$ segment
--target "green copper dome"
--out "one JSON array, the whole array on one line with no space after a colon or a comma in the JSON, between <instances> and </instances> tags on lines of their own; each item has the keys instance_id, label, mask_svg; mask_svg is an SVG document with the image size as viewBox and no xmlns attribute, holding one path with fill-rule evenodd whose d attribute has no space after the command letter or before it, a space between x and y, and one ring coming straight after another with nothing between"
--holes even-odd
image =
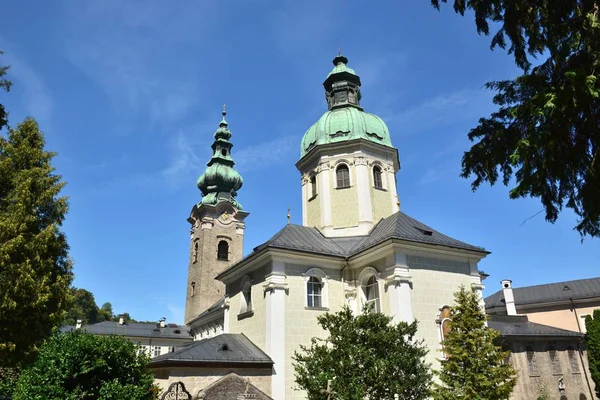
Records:
<instances>
[{"instance_id":1,"label":"green copper dome","mask_svg":"<svg viewBox=\"0 0 600 400\"><path fill-rule=\"evenodd\" d=\"M301 149L301 158L316 146L330 143L334 143L358 139L362 139L392 147L389 131L387 126L383 120L374 114L364 112L360 105L361 95L361 85L360 78L355 71L347 66L348 61L346 57L339 55L333 60L334 67L323 84L325 90L329 110L322 115L320 119L307 130L302 140Z\"/></svg>"},{"instance_id":2,"label":"green copper dome","mask_svg":"<svg viewBox=\"0 0 600 400\"><path fill-rule=\"evenodd\" d=\"M363 138L370 141L392 147L388 127L383 120L374 114L367 113L357 108L350 107L331 110L322 115L320 119L307 130L302 140L301 157L307 153L315 146L329 143L333 143Z\"/></svg>"},{"instance_id":3,"label":"green copper dome","mask_svg":"<svg viewBox=\"0 0 600 400\"><path fill-rule=\"evenodd\" d=\"M226 200L239 210L243 209L241 205L236 199L237 191L243 186L243 180L241 176L233 167L235 163L231 157L231 149L234 145L228 141L232 137L225 119L226 113L224 109L222 119L217 130L214 135L215 140L211 147L213 150L213 155L207 164L207 168L203 174L197 179L197 186L200 190L202 194L201 204L208 204L215 205Z\"/></svg>"}]
</instances>

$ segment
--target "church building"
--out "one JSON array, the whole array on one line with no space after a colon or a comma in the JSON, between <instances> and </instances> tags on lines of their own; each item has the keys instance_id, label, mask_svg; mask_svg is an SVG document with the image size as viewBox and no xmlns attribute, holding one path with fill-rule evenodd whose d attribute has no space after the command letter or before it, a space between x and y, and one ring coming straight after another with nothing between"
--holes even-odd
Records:
<instances>
[{"instance_id":1,"label":"church building","mask_svg":"<svg viewBox=\"0 0 600 400\"><path fill-rule=\"evenodd\" d=\"M485 249L450 237L404 213L397 193L396 176L400 169L398 150L393 145L387 125L381 118L364 110L361 105L362 92L360 76L348 66L348 58L338 54L323 84L327 110L306 132L301 142L300 157L295 164L301 176L302 196L302 225L288 224L249 254L243 255L243 241L248 213L237 199L244 180L234 168L231 137L225 111L214 137L213 154L197 183L202 196L201 201L193 207L188 220L191 226L185 321L196 340L169 354L158 356L150 363L163 390L181 382L193 398L207 398L205 393L226 380L238 379L245 382L251 396L227 398L304 399L306 395L295 389L292 355L303 345L308 345L313 337L327 334L317 325L317 316L328 311L337 312L346 304L357 314L367 305L393 317L393 321L419 322L418 334L430 349L427 361L433 364L444 356L440 343L447 312L460 285L473 286L480 292L483 288L478 262L489 254Z\"/></svg>"}]
</instances>

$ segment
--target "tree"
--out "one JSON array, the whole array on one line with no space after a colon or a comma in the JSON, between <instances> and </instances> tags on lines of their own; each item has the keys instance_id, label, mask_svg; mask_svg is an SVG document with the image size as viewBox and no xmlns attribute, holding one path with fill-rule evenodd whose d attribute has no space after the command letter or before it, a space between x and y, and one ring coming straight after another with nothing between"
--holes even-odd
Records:
<instances>
[{"instance_id":1,"label":"tree","mask_svg":"<svg viewBox=\"0 0 600 400\"><path fill-rule=\"evenodd\" d=\"M64 185L60 176L55 174L51 162L55 154L44 150L45 142L36 122L28 117L15 129L9 129L8 138L0 137L0 322L0 365L9 366L31 358L43 340L51 334L52 328L62 321L67 304L69 286L72 280L72 262L68 255L69 249L65 234L59 230L68 208L67 198L59 196Z\"/></svg>"},{"instance_id":2,"label":"tree","mask_svg":"<svg viewBox=\"0 0 600 400\"><path fill-rule=\"evenodd\" d=\"M119 400L134 399L139 400L152 399L153 377L147 366L150 358L143 352L138 352L137 346L127 339L116 336L104 336L89 334L78 330L67 333L56 332L42 347L36 361L28 368L23 371L18 381L14 395L15 400L43 399L48 400Z\"/></svg>"},{"instance_id":3,"label":"tree","mask_svg":"<svg viewBox=\"0 0 600 400\"><path fill-rule=\"evenodd\" d=\"M501 176L504 185L509 186L513 177L515 185L510 191L510 198L533 197L541 199L547 221L555 222L564 207L572 209L579 218L575 229L583 236L600 237L600 137L598 123L600 116L600 26L598 2L569 0L560 1L542 0L532 3L528 0L454 0L454 10L462 15L468 10L473 10L478 33L490 35L490 22L499 28L491 40L491 48L508 48L508 53L513 55L523 74L515 79L487 83L487 88L496 91L494 103L500 107L489 118L481 118L478 125L468 133L469 140L477 142L463 155L461 177L475 176L471 187L475 190L483 183L495 184ZM539 64L533 68L529 57L543 57ZM431 0L433 6L437 8L448 0Z\"/></svg>"},{"instance_id":4,"label":"tree","mask_svg":"<svg viewBox=\"0 0 600 400\"><path fill-rule=\"evenodd\" d=\"M588 359L591 377L596 386L596 391L600 393L600 309L598 309L593 311L593 316L588 315L585 320L586 328L586 337L585 335Z\"/></svg>"},{"instance_id":5,"label":"tree","mask_svg":"<svg viewBox=\"0 0 600 400\"><path fill-rule=\"evenodd\" d=\"M112 321L114 318L113 310L112 308L112 304L108 302L105 302L99 310L98 315L98 322L107 321Z\"/></svg>"},{"instance_id":6,"label":"tree","mask_svg":"<svg viewBox=\"0 0 600 400\"><path fill-rule=\"evenodd\" d=\"M0 88L8 92L12 84L12 83L5 78L6 73L10 66L0 66ZM4 126L6 126L8 122L7 117L7 113L3 105L0 103L0 130L2 130ZM0 50L0 55L4 54Z\"/></svg>"},{"instance_id":7,"label":"tree","mask_svg":"<svg viewBox=\"0 0 600 400\"><path fill-rule=\"evenodd\" d=\"M356 316L347 307L337 313L326 313L318 317L318 324L330 334L326 339L312 338L310 347L301 346L300 352L294 352L295 381L300 388L306 391L310 400L327 399L328 380L333 398L343 400L362 400L367 397L372 400L393 399L396 393L402 399L424 399L428 396L431 377L428 365L423 361L427 351L422 342L415 339L417 323L408 324L403 322L393 325L391 317L368 310Z\"/></svg>"},{"instance_id":8,"label":"tree","mask_svg":"<svg viewBox=\"0 0 600 400\"><path fill-rule=\"evenodd\" d=\"M72 301L71 307L68 310L63 324L68 325L76 325L77 320L81 320L83 324L89 324L98 322L99 311L92 293L84 289L74 287L70 289Z\"/></svg>"},{"instance_id":9,"label":"tree","mask_svg":"<svg viewBox=\"0 0 600 400\"><path fill-rule=\"evenodd\" d=\"M501 400L508 399L516 383L515 372L511 365L505 362L510 352L503 352L495 343L499 336L498 332L487 327L485 323L487 316L481 308L478 296L472 289L468 291L463 285L455 295L455 304L451 309L451 317L450 328L443 342L444 350L448 357L441 361L441 370L435 372L439 378L440 384L436 383L432 392L433 399L438 400L468 399L473 400Z\"/></svg>"}]
</instances>

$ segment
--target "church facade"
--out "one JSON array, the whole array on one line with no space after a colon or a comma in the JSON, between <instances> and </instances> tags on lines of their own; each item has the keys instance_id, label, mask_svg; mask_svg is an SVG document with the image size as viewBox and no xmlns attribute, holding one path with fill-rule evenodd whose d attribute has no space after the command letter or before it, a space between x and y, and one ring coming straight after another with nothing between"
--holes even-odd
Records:
<instances>
[{"instance_id":1,"label":"church facade","mask_svg":"<svg viewBox=\"0 0 600 400\"><path fill-rule=\"evenodd\" d=\"M194 374L193 343L219 342L219 338L242 334L254 348L250 354L261 354L261 373L244 373L244 379L274 399L302 399L306 396L295 388L292 355L303 345L308 345L312 337L326 335L317 324L317 316L328 311L337 312L346 304L357 314L367 305L393 317L394 321L419 322L418 335L429 347L428 362L434 364L444 356L440 344L448 307L460 285L473 286L481 292L483 286L478 264L489 253L483 248L465 243L441 233L401 211L396 185L396 175L400 169L400 161L385 121L361 108L361 81L344 56L338 55L333 61L334 66L323 83L328 110L308 129L302 140L300 158L296 164L301 176L303 213L301 225L288 224L245 257L242 252L246 218L248 214L236 199L243 182L235 169L231 151L231 135L224 113L212 146L213 155L197 184L202 194L202 201L194 206L188 220L191 226L190 257L186 301L186 320L196 341L171 355L162 356L152 363L160 372L162 386L175 383L182 375L171 374L168 359L184 362L188 377ZM193 394L203 390L188 379L188 391ZM219 365L224 374L228 372L226 356ZM253 365L250 357L243 368ZM269 379L263 374L266 367L269 371Z\"/></svg>"}]
</instances>

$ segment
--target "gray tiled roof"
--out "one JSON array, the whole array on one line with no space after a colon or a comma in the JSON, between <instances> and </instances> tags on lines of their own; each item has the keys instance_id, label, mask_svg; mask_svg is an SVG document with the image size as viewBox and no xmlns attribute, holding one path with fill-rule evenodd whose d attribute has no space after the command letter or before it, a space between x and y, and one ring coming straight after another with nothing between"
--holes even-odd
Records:
<instances>
[{"instance_id":1,"label":"gray tiled roof","mask_svg":"<svg viewBox=\"0 0 600 400\"><path fill-rule=\"evenodd\" d=\"M584 335L578 332L557 328L528 321L526 316L505 316L504 318L498 317L493 317L493 320L488 321L489 328L496 330L504 337L518 336L535 337L535 336L571 338L582 338Z\"/></svg>"},{"instance_id":2,"label":"gray tiled roof","mask_svg":"<svg viewBox=\"0 0 600 400\"><path fill-rule=\"evenodd\" d=\"M255 248L255 252L267 247L282 248L294 250L299 250L329 255L346 257L354 255L389 239L401 239L421 243L438 245L482 252L486 252L483 248L471 245L452 238L437 231L409 216L400 211L378 222L368 235L362 236L331 238L326 237L316 228L290 224L287 225L265 243Z\"/></svg>"},{"instance_id":3,"label":"gray tiled roof","mask_svg":"<svg viewBox=\"0 0 600 400\"><path fill-rule=\"evenodd\" d=\"M132 322L121 325L118 322L106 321L94 324L81 327L81 329L90 333L104 335L115 335L133 337L162 338L188 340L192 340L187 326L173 325L167 325L161 329L158 323L136 323Z\"/></svg>"},{"instance_id":4,"label":"gray tiled roof","mask_svg":"<svg viewBox=\"0 0 600 400\"><path fill-rule=\"evenodd\" d=\"M269 248L276 248L301 251L343 258L348 258L390 239L399 239L419 243L443 246L459 249L488 253L485 249L462 242L436 231L402 212L398 212L378 222L368 235L349 237L326 237L316 228L292 224L288 224L266 242L254 248L253 252L218 275L217 279L238 267L237 265L252 257L260 251Z\"/></svg>"},{"instance_id":5,"label":"gray tiled roof","mask_svg":"<svg viewBox=\"0 0 600 400\"><path fill-rule=\"evenodd\" d=\"M265 243L255 248L254 251L259 251L266 247L298 250L322 254L344 256L346 253L343 248L336 244L334 240L325 237L318 229L292 224L288 224Z\"/></svg>"},{"instance_id":6,"label":"gray tiled roof","mask_svg":"<svg viewBox=\"0 0 600 400\"><path fill-rule=\"evenodd\" d=\"M567 301L570 299L580 299L600 297L600 277L592 278L538 285L519 288L513 288L513 293L516 306L532 304L561 301ZM486 308L505 307L503 290L499 291L489 296L485 300L485 304Z\"/></svg>"},{"instance_id":7,"label":"gray tiled roof","mask_svg":"<svg viewBox=\"0 0 600 400\"><path fill-rule=\"evenodd\" d=\"M153 358L150 363L150 367L168 364L185 363L221 363L254 364L269 366L273 364L272 359L252 342L243 334L222 334L217 336L186 344L175 351Z\"/></svg>"},{"instance_id":8,"label":"gray tiled roof","mask_svg":"<svg viewBox=\"0 0 600 400\"><path fill-rule=\"evenodd\" d=\"M400 239L420 243L444 246L461 249L470 250L481 252L487 252L481 247L477 247L455 239L441 233L402 212L398 212L380 221L367 236L352 249L353 253L357 253L391 238Z\"/></svg>"}]
</instances>

